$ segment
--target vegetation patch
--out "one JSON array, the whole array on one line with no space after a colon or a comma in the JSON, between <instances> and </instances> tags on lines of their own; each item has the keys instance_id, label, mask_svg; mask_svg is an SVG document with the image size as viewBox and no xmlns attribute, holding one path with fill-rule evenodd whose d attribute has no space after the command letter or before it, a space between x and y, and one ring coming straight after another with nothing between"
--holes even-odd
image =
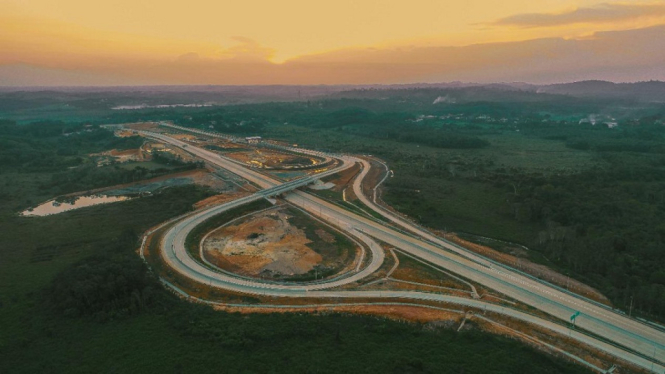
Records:
<instances>
[{"instance_id":1,"label":"vegetation patch","mask_svg":"<svg viewBox=\"0 0 665 374\"><path fill-rule=\"evenodd\" d=\"M148 273L145 264L136 256L132 254L117 254L88 257L76 263L56 276L46 291L48 304L57 312L68 317L80 317L87 316L99 321L105 321L135 315L145 311L154 306L161 287L152 275ZM112 250L124 249L134 244L136 237L131 237L134 243L120 240Z\"/></svg>"}]
</instances>

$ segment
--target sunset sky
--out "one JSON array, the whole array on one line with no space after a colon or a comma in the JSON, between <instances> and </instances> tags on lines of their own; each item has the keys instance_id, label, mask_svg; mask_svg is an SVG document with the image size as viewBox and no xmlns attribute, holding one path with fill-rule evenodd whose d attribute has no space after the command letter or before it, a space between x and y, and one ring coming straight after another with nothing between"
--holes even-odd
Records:
<instances>
[{"instance_id":1,"label":"sunset sky","mask_svg":"<svg viewBox=\"0 0 665 374\"><path fill-rule=\"evenodd\" d=\"M654 79L665 80L665 1L637 1L611 2L555 0L478 0L456 1L430 0L354 0L318 1L314 0L246 1L204 0L175 1L117 0L113 1L53 0L0 0L0 85L114 85L137 84L351 84L462 81L491 82L514 81L545 83L591 79L630 81Z\"/></svg>"}]
</instances>

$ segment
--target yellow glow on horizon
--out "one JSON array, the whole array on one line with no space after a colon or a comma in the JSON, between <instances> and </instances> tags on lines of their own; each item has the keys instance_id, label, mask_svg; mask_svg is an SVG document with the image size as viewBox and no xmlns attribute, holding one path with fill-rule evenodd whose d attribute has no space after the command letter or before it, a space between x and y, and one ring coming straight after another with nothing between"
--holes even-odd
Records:
<instances>
[{"instance_id":1,"label":"yellow glow on horizon","mask_svg":"<svg viewBox=\"0 0 665 374\"><path fill-rule=\"evenodd\" d=\"M50 34L50 29L77 26L81 36L100 36L107 40L113 35L131 35L147 39L189 41L193 44L216 46L220 52L237 44L232 38L238 36L250 39L275 50L272 61L283 61L297 56L345 48L393 45L405 42L417 43L422 39L456 45L467 43L524 39L540 35L532 30L498 30L502 37L496 38L497 30L482 30L479 24L516 13L557 10L575 5L582 5L592 3L587 1L566 2L547 0L542 1L510 0L499 2L483 0L455 1L427 0L396 1L354 0L339 0L335 2L322 2L306 0L259 1L255 0L238 1L192 0L187 2L173 1L119 0L111 2L101 2L81 0L36 0L6 1L0 0L0 9L7 16L19 16L22 20L31 19L44 25L37 33ZM194 52L216 58L214 51L181 50L177 54ZM116 42L131 44L127 37ZM161 46L166 53L174 53ZM2 3L10 5L3 10Z\"/></svg>"},{"instance_id":2,"label":"yellow glow on horizon","mask_svg":"<svg viewBox=\"0 0 665 374\"><path fill-rule=\"evenodd\" d=\"M266 1L192 0L187 1L119 0L102 2L83 0L0 0L0 65L23 63L43 67L65 69L96 69L141 66L156 66L175 61L228 61L277 64L325 55L328 59L346 55L343 51L380 50L430 46L454 46L517 41L552 37L579 38L597 31L630 29L665 23L665 13L652 17L636 15L621 8L621 4L662 4L665 10L665 1L628 2L618 3L617 17L628 14L625 19L579 21L576 9L605 6L597 0L506 0L499 2L488 0L447 1L443 0L338 0L334 2L303 0ZM541 27L528 26L529 19L543 15L562 15L575 21L560 25L555 21Z\"/></svg>"}]
</instances>

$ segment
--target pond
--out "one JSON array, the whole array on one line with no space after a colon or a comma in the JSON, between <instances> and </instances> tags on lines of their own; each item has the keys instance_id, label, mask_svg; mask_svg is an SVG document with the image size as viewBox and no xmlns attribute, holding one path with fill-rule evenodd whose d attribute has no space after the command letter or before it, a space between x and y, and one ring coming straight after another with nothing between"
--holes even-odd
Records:
<instances>
[{"instance_id":1,"label":"pond","mask_svg":"<svg viewBox=\"0 0 665 374\"><path fill-rule=\"evenodd\" d=\"M123 196L90 195L92 196L82 196L59 202L55 200L50 200L34 208L27 209L20 214L23 216L47 216L85 207L116 202L123 201L131 199L131 197Z\"/></svg>"}]
</instances>

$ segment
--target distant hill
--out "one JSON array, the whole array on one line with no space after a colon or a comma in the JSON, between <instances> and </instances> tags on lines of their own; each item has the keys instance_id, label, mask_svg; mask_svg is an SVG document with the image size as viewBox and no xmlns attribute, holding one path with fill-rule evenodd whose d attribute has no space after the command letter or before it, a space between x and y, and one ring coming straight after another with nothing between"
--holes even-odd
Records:
<instances>
[{"instance_id":1,"label":"distant hill","mask_svg":"<svg viewBox=\"0 0 665 374\"><path fill-rule=\"evenodd\" d=\"M653 81L630 83L614 83L605 81L593 80L570 83L539 86L536 91L540 93L560 94L581 97L612 98L633 100L643 102L665 102L665 82L659 81Z\"/></svg>"},{"instance_id":2,"label":"distant hill","mask_svg":"<svg viewBox=\"0 0 665 374\"><path fill-rule=\"evenodd\" d=\"M546 85L540 85L518 82L486 84L458 82L421 84L354 86L349 90L343 90L329 94L334 97L380 97L392 93L407 92L412 96L421 93L431 93L438 89L441 96L448 95L457 102L484 101L537 101L560 100L562 96L591 99L619 101L627 103L665 103L665 82L659 81L651 81L631 83L616 83L598 80L579 81L579 82Z\"/></svg>"}]
</instances>

